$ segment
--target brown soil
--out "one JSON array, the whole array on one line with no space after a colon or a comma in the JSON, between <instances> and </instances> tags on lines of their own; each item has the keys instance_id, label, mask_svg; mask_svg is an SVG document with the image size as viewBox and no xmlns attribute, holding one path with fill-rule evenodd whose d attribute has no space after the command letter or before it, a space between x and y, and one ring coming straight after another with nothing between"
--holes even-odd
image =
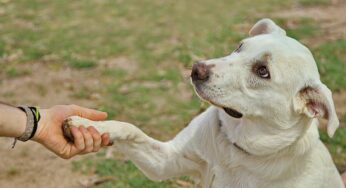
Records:
<instances>
[{"instance_id":1,"label":"brown soil","mask_svg":"<svg viewBox=\"0 0 346 188\"><path fill-rule=\"evenodd\" d=\"M91 70L74 70L65 67L61 67L56 70L52 71L52 68L43 63L31 63L23 65L19 69L27 69L29 66L32 74L11 79L3 78L0 84L0 101L5 101L12 104L23 104L38 105L42 107L49 107L56 104L70 104L72 103L93 108L97 107L98 100L97 93L99 86L97 78L94 73L95 69ZM76 157L71 160L64 160L59 158L38 144L31 141L24 143L19 141L14 149L10 149L13 139L5 138L0 138L0 187L13 188L19 188L23 187L32 188L60 188L64 187L73 188L81 187L79 182L89 177L72 171L72 160L79 160L82 156ZM74 96L76 92L82 88L88 90L90 94L90 99L80 99ZM50 86L48 91L46 86Z\"/></svg>"},{"instance_id":2,"label":"brown soil","mask_svg":"<svg viewBox=\"0 0 346 188\"><path fill-rule=\"evenodd\" d=\"M78 184L80 180L87 178L87 176L72 171L71 161L60 159L39 145L33 142L21 143L17 143L17 146L13 149L11 149L11 145L14 139L6 139L2 138L0 141L0 155L2 156L0 160L0 187L7 188L19 188L23 187L30 188L77 188L82 187ZM77 157L72 160L77 160L81 157Z\"/></svg>"},{"instance_id":3,"label":"brown soil","mask_svg":"<svg viewBox=\"0 0 346 188\"><path fill-rule=\"evenodd\" d=\"M302 17L306 18L310 18L316 21L320 25L322 32L321 34L318 34L318 36L307 38L305 42L311 47L318 45L322 42L344 38L346 38L346 0L333 0L331 5L327 6L307 7L296 6L292 9L285 11L281 11L274 14L275 17L288 18L298 18ZM294 23L288 23L293 27L294 27Z\"/></svg>"}]
</instances>

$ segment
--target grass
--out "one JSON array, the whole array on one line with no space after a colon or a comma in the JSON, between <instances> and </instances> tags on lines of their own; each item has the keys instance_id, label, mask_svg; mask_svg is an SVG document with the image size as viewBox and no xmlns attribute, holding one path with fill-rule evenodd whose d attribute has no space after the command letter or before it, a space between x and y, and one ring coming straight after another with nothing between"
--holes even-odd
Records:
<instances>
[{"instance_id":1,"label":"grass","mask_svg":"<svg viewBox=\"0 0 346 188\"><path fill-rule=\"evenodd\" d=\"M331 0L298 0L298 3L303 6L311 6L322 5L326 5L331 3Z\"/></svg>"},{"instance_id":2,"label":"grass","mask_svg":"<svg viewBox=\"0 0 346 188\"><path fill-rule=\"evenodd\" d=\"M73 97L79 99L90 99L90 95L91 91L89 89L85 88L79 88L78 91L73 94Z\"/></svg>"},{"instance_id":3,"label":"grass","mask_svg":"<svg viewBox=\"0 0 346 188\"><path fill-rule=\"evenodd\" d=\"M320 135L322 141L326 144L334 159L334 161L341 172L344 172L346 169L346 163L345 165L346 157L346 144L345 140L346 136L346 128L344 127L342 127L338 129L333 137L334 138L329 138L329 137L325 132L321 132ZM346 121L344 118L343 121L345 125Z\"/></svg>"},{"instance_id":4,"label":"grass","mask_svg":"<svg viewBox=\"0 0 346 188\"><path fill-rule=\"evenodd\" d=\"M91 173L96 174L101 177L115 177L114 181L110 181L95 187L99 188L131 188L133 187L150 188L179 187L179 185L173 180L166 181L159 183L148 180L141 172L137 170L137 168L133 163L129 161L109 159L104 159L104 153L100 153L94 157L85 158L84 160L78 161L73 162L73 166L75 171L81 171L85 173ZM187 177L182 177L178 180L184 182L187 184L191 184L191 180Z\"/></svg>"},{"instance_id":5,"label":"grass","mask_svg":"<svg viewBox=\"0 0 346 188\"><path fill-rule=\"evenodd\" d=\"M117 161L109 159L107 159L100 161L96 162L95 166L96 169L95 173L101 176L115 176L118 180L114 183L110 183L112 182L99 186L100 188L103 187L105 188L110 187L116 187L120 188L129 187L138 187L157 188L161 188L166 187L167 183L168 182L160 183L160 184L150 181L139 172L137 170L135 166L130 162L125 162ZM130 172L125 174L123 172Z\"/></svg>"},{"instance_id":6,"label":"grass","mask_svg":"<svg viewBox=\"0 0 346 188\"><path fill-rule=\"evenodd\" d=\"M5 44L2 42L0 42L0 59L2 57L5 52Z\"/></svg>"},{"instance_id":7,"label":"grass","mask_svg":"<svg viewBox=\"0 0 346 188\"><path fill-rule=\"evenodd\" d=\"M68 62L71 67L78 69L92 68L96 66L98 64L95 61L82 59L70 59L72 60L68 60L70 61Z\"/></svg>"},{"instance_id":8,"label":"grass","mask_svg":"<svg viewBox=\"0 0 346 188\"><path fill-rule=\"evenodd\" d=\"M16 68L12 66L13 67L8 67L6 70L6 74L9 78L13 78L27 75L29 75L32 73L28 70L19 70Z\"/></svg>"},{"instance_id":9,"label":"grass","mask_svg":"<svg viewBox=\"0 0 346 188\"><path fill-rule=\"evenodd\" d=\"M346 121L346 113L342 116L342 119L345 123Z\"/></svg>"},{"instance_id":10,"label":"grass","mask_svg":"<svg viewBox=\"0 0 346 188\"><path fill-rule=\"evenodd\" d=\"M155 138L162 140L168 140L178 132L202 109L206 107L194 94L188 82L181 74L182 70L191 67L194 60L222 56L231 52L242 38L246 37L248 30L258 18L256 13L277 11L294 5L292 1L270 0L255 1L247 0L230 2L225 0L216 1L202 0L198 2L181 0L175 1L146 0L140 1L70 1L18 0L0 4L0 8L4 13L0 16L0 63L4 68L0 72L10 79L22 76L21 66L33 62L47 62L41 66L47 66L53 71L68 67L77 72L90 71L95 73L90 76L96 77L102 86L98 92L102 97L97 103L101 110L108 111L110 119L117 119L133 123ZM130 162L109 160L102 153L92 158L85 158L74 163L75 169L88 174L96 174L100 176L114 176L117 180L97 186L102 187L179 187L177 179L156 183L149 180ZM345 39L324 43L313 49L324 82L334 90L346 90L345 76L346 48ZM308 18L294 18L290 19L274 19L286 29L289 36L302 40L322 34L318 23ZM345 128L336 133L335 139L328 139L324 132L321 136L331 150L338 165L345 165ZM124 57L133 61L136 67L134 71L117 67L101 67L99 61L119 57ZM72 95L76 99L90 99L90 90L83 87ZM15 66L1 62L1 57L23 52L15 60ZM323 4L327 0L299 0L300 5ZM179 180L190 182L185 176ZM54 63L46 60L54 57Z\"/></svg>"},{"instance_id":11,"label":"grass","mask_svg":"<svg viewBox=\"0 0 346 188\"><path fill-rule=\"evenodd\" d=\"M341 39L336 41L323 43L323 44L313 50L316 59L318 64L319 69L322 79L329 87L335 91L345 90L346 88L346 55L345 57L346 51L346 39Z\"/></svg>"}]
</instances>

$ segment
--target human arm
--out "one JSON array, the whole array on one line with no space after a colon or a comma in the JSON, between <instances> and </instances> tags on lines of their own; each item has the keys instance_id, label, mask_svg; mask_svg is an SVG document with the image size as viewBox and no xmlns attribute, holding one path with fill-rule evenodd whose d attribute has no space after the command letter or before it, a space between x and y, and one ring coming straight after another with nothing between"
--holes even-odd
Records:
<instances>
[{"instance_id":1,"label":"human arm","mask_svg":"<svg viewBox=\"0 0 346 188\"><path fill-rule=\"evenodd\" d=\"M66 159L74 156L78 154L83 154L98 151L101 146L105 146L109 144L109 138L108 134L101 135L92 127L87 128L81 127L78 128L74 127L70 129L75 139L74 143L67 142L63 135L61 126L63 121L70 116L76 115L97 121L106 118L107 114L102 112L73 105L58 105L48 109L40 109L41 119L38 124L37 132L32 139L33 140L41 144L59 156ZM19 137L25 131L26 125L26 114L22 111L15 107L1 103L0 104L0 136L9 137Z\"/></svg>"},{"instance_id":2,"label":"human arm","mask_svg":"<svg viewBox=\"0 0 346 188\"><path fill-rule=\"evenodd\" d=\"M25 113L19 109L10 105L3 103L0 102L0 137L18 137L22 135L24 131L25 131L27 118Z\"/></svg>"}]
</instances>

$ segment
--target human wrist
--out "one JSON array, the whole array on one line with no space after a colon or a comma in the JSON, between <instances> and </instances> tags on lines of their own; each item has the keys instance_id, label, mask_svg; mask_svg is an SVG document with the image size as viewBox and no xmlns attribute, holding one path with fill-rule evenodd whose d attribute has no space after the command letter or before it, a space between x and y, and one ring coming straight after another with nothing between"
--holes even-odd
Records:
<instances>
[{"instance_id":1,"label":"human wrist","mask_svg":"<svg viewBox=\"0 0 346 188\"><path fill-rule=\"evenodd\" d=\"M46 124L48 117L49 119L49 115L48 110L44 109L41 109L40 111L41 119L38 123L38 125L37 130L35 134L31 140L41 143L43 143L44 139L44 138L46 134L45 132L47 123Z\"/></svg>"},{"instance_id":2,"label":"human wrist","mask_svg":"<svg viewBox=\"0 0 346 188\"><path fill-rule=\"evenodd\" d=\"M24 134L26 128L27 120L26 113L19 109L15 109L16 113L15 112L17 119L17 123L16 128L14 128L13 132L11 136L11 137L15 137L16 138L22 135L23 134Z\"/></svg>"}]
</instances>

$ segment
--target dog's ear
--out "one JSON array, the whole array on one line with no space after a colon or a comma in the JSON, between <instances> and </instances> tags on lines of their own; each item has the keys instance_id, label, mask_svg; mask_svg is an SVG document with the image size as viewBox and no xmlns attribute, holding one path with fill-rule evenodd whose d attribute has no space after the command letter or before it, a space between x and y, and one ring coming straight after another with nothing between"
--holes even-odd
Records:
<instances>
[{"instance_id":1,"label":"dog's ear","mask_svg":"<svg viewBox=\"0 0 346 188\"><path fill-rule=\"evenodd\" d=\"M321 117L328 120L327 131L329 137L332 137L339 125L339 121L336 113L332 97L331 91L322 83L316 84L311 84L301 89L297 94L294 100L294 108L296 112L303 114L311 118Z\"/></svg>"},{"instance_id":2,"label":"dog's ear","mask_svg":"<svg viewBox=\"0 0 346 188\"><path fill-rule=\"evenodd\" d=\"M271 19L265 18L260 20L253 26L249 32L249 35L252 36L263 34L267 34L271 33L275 34L274 33L282 35L286 35L286 32L272 21Z\"/></svg>"}]
</instances>

